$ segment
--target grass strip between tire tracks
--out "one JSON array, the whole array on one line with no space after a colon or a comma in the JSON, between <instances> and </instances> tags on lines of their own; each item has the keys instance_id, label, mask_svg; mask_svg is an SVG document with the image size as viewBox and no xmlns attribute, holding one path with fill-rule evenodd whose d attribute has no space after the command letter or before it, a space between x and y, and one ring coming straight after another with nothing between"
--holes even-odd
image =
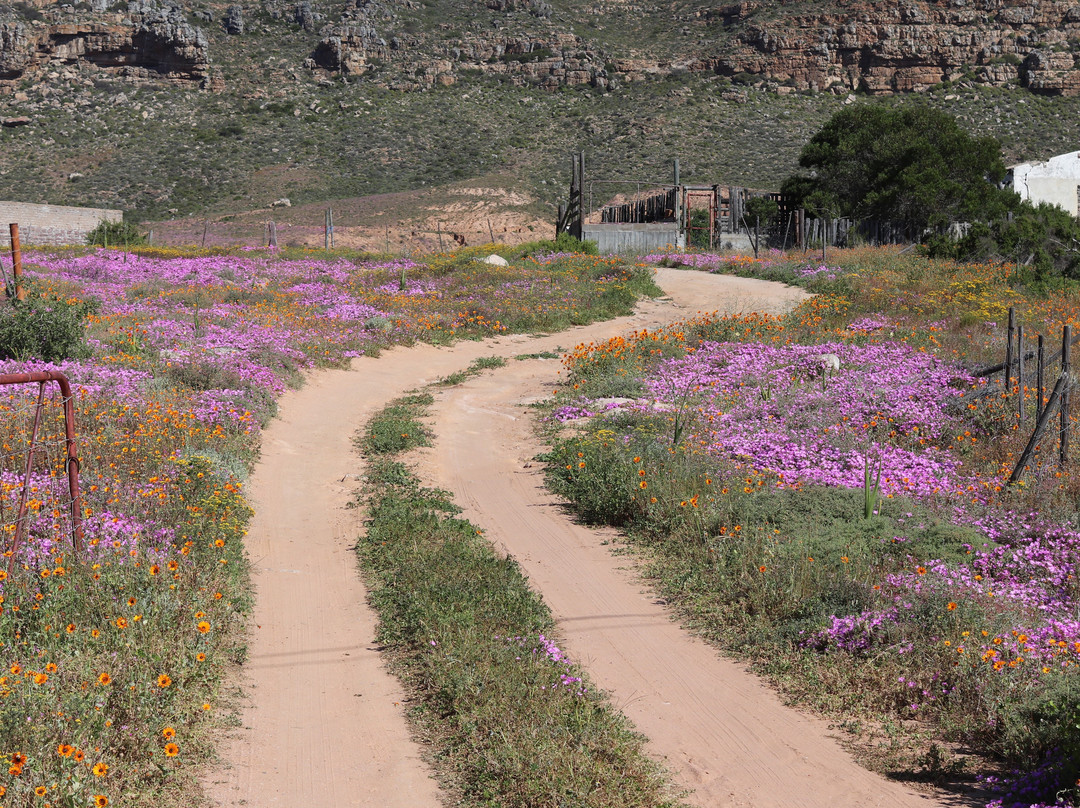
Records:
<instances>
[{"instance_id":1,"label":"grass strip between tire tracks","mask_svg":"<svg viewBox=\"0 0 1080 808\"><path fill-rule=\"evenodd\" d=\"M416 734L427 742L441 783L465 805L534 806L679 806L661 768L643 753L643 739L590 683L584 672L565 659L552 638L554 623L550 612L512 558L499 557L477 527L461 518L446 492L422 487L414 474L393 455L424 441L426 429L420 420L432 398L415 394L396 401L372 420L360 442L369 461L362 501L367 510L367 531L356 544L363 574L380 621L379 640L387 647L391 668L414 698L409 716ZM374 435L406 435L387 451Z\"/></svg>"}]
</instances>

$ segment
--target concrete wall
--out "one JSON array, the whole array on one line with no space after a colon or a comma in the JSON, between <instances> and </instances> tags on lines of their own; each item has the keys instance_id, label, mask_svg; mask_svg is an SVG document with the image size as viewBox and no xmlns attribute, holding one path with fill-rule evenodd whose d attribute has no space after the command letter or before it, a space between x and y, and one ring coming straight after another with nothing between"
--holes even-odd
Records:
<instances>
[{"instance_id":1,"label":"concrete wall","mask_svg":"<svg viewBox=\"0 0 1080 808\"><path fill-rule=\"evenodd\" d=\"M0 202L0 246L10 246L9 223L19 224L19 238L21 246L84 244L88 233L98 226L102 221L121 222L124 213L120 210L85 208L13 202Z\"/></svg>"},{"instance_id":2,"label":"concrete wall","mask_svg":"<svg viewBox=\"0 0 1080 808\"><path fill-rule=\"evenodd\" d=\"M1080 215L1080 152L1071 152L1051 158L1044 163L1025 163L1012 167L1012 188L1024 199L1029 200L1034 204L1045 202L1057 205L1075 216Z\"/></svg>"},{"instance_id":3,"label":"concrete wall","mask_svg":"<svg viewBox=\"0 0 1080 808\"><path fill-rule=\"evenodd\" d=\"M679 235L676 223L607 223L605 224L584 224L582 230L582 239L597 242L599 254L620 253L645 254L677 246Z\"/></svg>"}]
</instances>

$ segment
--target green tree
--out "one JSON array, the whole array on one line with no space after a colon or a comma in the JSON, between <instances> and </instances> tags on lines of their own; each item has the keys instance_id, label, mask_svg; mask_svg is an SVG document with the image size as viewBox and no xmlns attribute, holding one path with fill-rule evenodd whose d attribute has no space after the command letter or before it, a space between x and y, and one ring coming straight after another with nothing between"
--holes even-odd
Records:
<instances>
[{"instance_id":1,"label":"green tree","mask_svg":"<svg viewBox=\"0 0 1080 808\"><path fill-rule=\"evenodd\" d=\"M923 106L892 108L862 103L837 112L804 147L798 160L802 170L783 184L784 193L806 208L859 219L874 218L899 224L921 235L928 227L942 232L953 222L991 221L1017 203L1016 194L997 187L1006 174L998 143L992 138L974 138L963 131L949 114Z\"/></svg>"}]
</instances>

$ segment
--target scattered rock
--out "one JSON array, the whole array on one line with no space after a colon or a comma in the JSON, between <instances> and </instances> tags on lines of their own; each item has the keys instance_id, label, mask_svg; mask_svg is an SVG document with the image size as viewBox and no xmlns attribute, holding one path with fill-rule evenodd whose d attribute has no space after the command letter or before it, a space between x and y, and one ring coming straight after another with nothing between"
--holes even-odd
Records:
<instances>
[{"instance_id":1,"label":"scattered rock","mask_svg":"<svg viewBox=\"0 0 1080 808\"><path fill-rule=\"evenodd\" d=\"M490 265L501 266L508 266L508 261L502 257L496 254L492 254L483 259L483 262Z\"/></svg>"},{"instance_id":2,"label":"scattered rock","mask_svg":"<svg viewBox=\"0 0 1080 808\"><path fill-rule=\"evenodd\" d=\"M31 123L31 119L26 116L19 116L17 117L7 118L0 121L0 125L10 128L18 127L27 125Z\"/></svg>"},{"instance_id":3,"label":"scattered rock","mask_svg":"<svg viewBox=\"0 0 1080 808\"><path fill-rule=\"evenodd\" d=\"M230 5L227 9L225 17L223 21L223 27L226 33L230 35L242 35L244 32L244 24L242 7L239 5Z\"/></svg>"},{"instance_id":4,"label":"scattered rock","mask_svg":"<svg viewBox=\"0 0 1080 808\"><path fill-rule=\"evenodd\" d=\"M291 199L282 197L276 200L271 203L271 207L291 207Z\"/></svg>"}]
</instances>

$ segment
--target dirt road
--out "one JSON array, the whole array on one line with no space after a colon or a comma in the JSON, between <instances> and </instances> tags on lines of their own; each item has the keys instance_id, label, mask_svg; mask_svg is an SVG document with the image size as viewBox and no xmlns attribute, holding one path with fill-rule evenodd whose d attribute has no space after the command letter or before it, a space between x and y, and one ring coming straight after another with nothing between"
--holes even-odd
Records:
<instances>
[{"instance_id":1,"label":"dirt road","mask_svg":"<svg viewBox=\"0 0 1080 808\"><path fill-rule=\"evenodd\" d=\"M239 730L222 744L227 765L206 778L208 794L222 806L357 806L439 806L440 794L406 728L402 692L382 668L374 638L374 617L366 605L350 548L359 529L359 514L347 508L363 466L352 448L352 434L378 409L401 393L461 369L479 356L532 354L666 323L701 310L780 311L801 298L802 292L758 281L660 269L657 280L671 299L644 302L633 316L540 338L513 336L443 348L420 346L355 361L351 371L319 373L280 402L280 416L266 429L262 457L248 487L256 511L247 546L256 572L257 595L247 669L250 698ZM651 740L651 751L668 764L698 806L923 806L939 804L858 768L829 737L824 725L787 709L753 677L675 627L664 610L601 544L604 535L570 523L543 490L536 468L525 467L536 452L523 405L544 396L556 382L557 361L521 360L441 394L437 402L436 445L421 456L421 473L454 493L466 512L501 547L518 558L555 613L567 648Z\"/></svg>"}]
</instances>

